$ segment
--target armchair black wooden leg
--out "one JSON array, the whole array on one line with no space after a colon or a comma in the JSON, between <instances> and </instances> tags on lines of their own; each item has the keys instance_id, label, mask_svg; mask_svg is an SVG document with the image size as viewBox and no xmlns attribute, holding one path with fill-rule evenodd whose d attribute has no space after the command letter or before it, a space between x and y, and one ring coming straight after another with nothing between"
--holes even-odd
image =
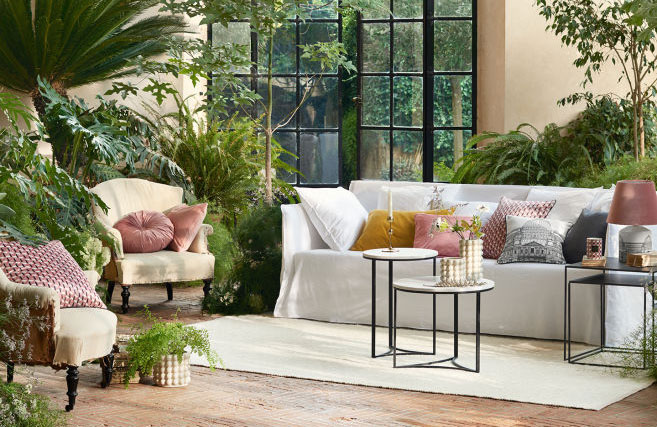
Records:
<instances>
[{"instance_id":1,"label":"armchair black wooden leg","mask_svg":"<svg viewBox=\"0 0 657 427\"><path fill-rule=\"evenodd\" d=\"M212 287L212 283L213 279L207 279L203 280L204 285L203 289L204 295L204 297L207 297Z\"/></svg>"},{"instance_id":2,"label":"armchair black wooden leg","mask_svg":"<svg viewBox=\"0 0 657 427\"><path fill-rule=\"evenodd\" d=\"M8 362L6 363L7 371L7 383L10 384L13 382L14 377L14 373L15 367L13 362Z\"/></svg>"},{"instance_id":3,"label":"armchair black wooden leg","mask_svg":"<svg viewBox=\"0 0 657 427\"><path fill-rule=\"evenodd\" d=\"M106 302L107 306L110 306L111 304L115 283L114 281L108 281L107 292L106 298Z\"/></svg>"},{"instance_id":4,"label":"armchair black wooden leg","mask_svg":"<svg viewBox=\"0 0 657 427\"><path fill-rule=\"evenodd\" d=\"M129 306L129 299L130 295L129 286L123 286L122 284L122 294L121 292L122 300L122 313L125 314L127 313Z\"/></svg>"},{"instance_id":5,"label":"armchair black wooden leg","mask_svg":"<svg viewBox=\"0 0 657 427\"><path fill-rule=\"evenodd\" d=\"M103 358L102 363L102 378L101 387L104 388L108 387L111 383L113 374L114 354L114 349L108 355Z\"/></svg>"},{"instance_id":6,"label":"armchair black wooden leg","mask_svg":"<svg viewBox=\"0 0 657 427\"><path fill-rule=\"evenodd\" d=\"M173 292L172 283L169 282L165 283L165 284L167 292L167 297L168 301L172 301L173 299Z\"/></svg>"},{"instance_id":7,"label":"armchair black wooden leg","mask_svg":"<svg viewBox=\"0 0 657 427\"><path fill-rule=\"evenodd\" d=\"M77 394L78 396L77 390L79 377L78 372L78 366L69 366L67 370L67 374L66 378L68 391L67 390L67 394L69 401L68 405L66 405L65 410L68 412L74 409Z\"/></svg>"}]
</instances>

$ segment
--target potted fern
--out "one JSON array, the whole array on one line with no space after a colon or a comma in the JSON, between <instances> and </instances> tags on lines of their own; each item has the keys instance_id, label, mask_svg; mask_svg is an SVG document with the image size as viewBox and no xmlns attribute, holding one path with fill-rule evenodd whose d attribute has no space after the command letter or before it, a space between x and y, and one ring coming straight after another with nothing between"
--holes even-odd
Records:
<instances>
[{"instance_id":1,"label":"potted fern","mask_svg":"<svg viewBox=\"0 0 657 427\"><path fill-rule=\"evenodd\" d=\"M130 379L139 374L148 376L152 372L153 380L156 385L164 387L180 387L188 385L191 381L190 360L190 353L206 357L212 370L221 362L216 352L212 349L207 331L186 325L175 318L173 322L165 322L152 315L146 306L144 312L147 320L153 323L151 327L139 326L135 334L129 340L126 348L129 358L123 380L127 388Z\"/></svg>"}]
</instances>

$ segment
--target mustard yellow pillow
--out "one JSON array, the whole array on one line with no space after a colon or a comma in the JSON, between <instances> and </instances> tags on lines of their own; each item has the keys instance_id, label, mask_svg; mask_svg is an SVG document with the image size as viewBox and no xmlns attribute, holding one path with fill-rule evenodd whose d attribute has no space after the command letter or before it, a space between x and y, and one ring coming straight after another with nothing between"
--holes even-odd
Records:
<instances>
[{"instance_id":1,"label":"mustard yellow pillow","mask_svg":"<svg viewBox=\"0 0 657 427\"><path fill-rule=\"evenodd\" d=\"M384 210L374 210L369 213L367 221L358 239L351 249L354 251L363 251L372 249L388 247L388 234L389 224L387 220L388 211ZM419 213L439 215L452 215L453 209L445 209L443 210L417 211L394 211L392 243L393 247L413 247L415 231L415 215Z\"/></svg>"}]
</instances>

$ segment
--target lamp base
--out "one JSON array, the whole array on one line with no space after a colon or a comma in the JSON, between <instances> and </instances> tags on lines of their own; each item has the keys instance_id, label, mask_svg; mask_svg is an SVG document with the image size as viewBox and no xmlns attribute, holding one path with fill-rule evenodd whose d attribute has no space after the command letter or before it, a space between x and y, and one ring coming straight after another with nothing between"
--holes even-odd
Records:
<instances>
[{"instance_id":1,"label":"lamp base","mask_svg":"<svg viewBox=\"0 0 657 427\"><path fill-rule=\"evenodd\" d=\"M652 251L652 239L650 230L646 227L633 225L634 226L628 226L619 231L619 260L622 262L626 262L628 253L640 253Z\"/></svg>"}]
</instances>

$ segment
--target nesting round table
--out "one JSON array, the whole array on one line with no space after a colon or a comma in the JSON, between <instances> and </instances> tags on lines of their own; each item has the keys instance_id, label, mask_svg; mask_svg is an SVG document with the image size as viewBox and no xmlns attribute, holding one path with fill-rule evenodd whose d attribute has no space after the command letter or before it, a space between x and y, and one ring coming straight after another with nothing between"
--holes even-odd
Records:
<instances>
[{"instance_id":1,"label":"nesting round table","mask_svg":"<svg viewBox=\"0 0 657 427\"><path fill-rule=\"evenodd\" d=\"M392 355L392 350L393 336L392 329L393 305L392 301L393 285L393 263L396 261L418 261L422 260L433 259L433 275L436 275L436 259L438 252L430 249L414 248L396 248L392 253L385 249L377 249L367 250L363 252L363 257L372 261L372 287L371 296L372 306L371 313L372 317L371 328L371 358ZM388 262L388 351L377 356L375 351L376 343L376 265L377 261L381 261Z\"/></svg>"},{"instance_id":2,"label":"nesting round table","mask_svg":"<svg viewBox=\"0 0 657 427\"><path fill-rule=\"evenodd\" d=\"M480 315L481 293L494 289L496 283L487 279L480 279L476 285L468 286L456 286L452 287L435 285L440 281L440 277L434 275L414 278L398 279L393 282L393 303L392 340L393 368L409 367L455 369L476 372L480 372ZM431 295L433 302L433 353L411 352L405 349L403 354L436 354L436 295L453 295L454 313L453 352L452 356L444 359L421 363L399 366L397 364L397 324L398 296L399 292ZM459 331L458 327L459 313L458 303L460 295L475 294L476 298L476 327L475 338L476 342L475 367L467 367L458 363L459 351Z\"/></svg>"}]
</instances>

